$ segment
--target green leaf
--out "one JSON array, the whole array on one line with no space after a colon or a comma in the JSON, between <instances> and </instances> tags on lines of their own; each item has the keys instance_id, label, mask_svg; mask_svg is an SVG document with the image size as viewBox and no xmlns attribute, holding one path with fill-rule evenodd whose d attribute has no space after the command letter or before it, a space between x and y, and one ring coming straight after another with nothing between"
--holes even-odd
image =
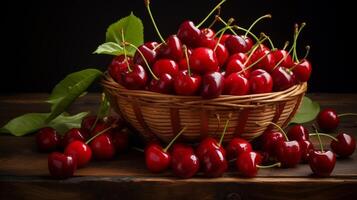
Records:
<instances>
[{"instance_id":1,"label":"green leaf","mask_svg":"<svg viewBox=\"0 0 357 200\"><path fill-rule=\"evenodd\" d=\"M99 46L94 52L96 54L104 54L118 56L116 55L124 54L124 50L119 44L112 42L108 42ZM127 52L127 55L133 56L134 55L133 52Z\"/></svg>"},{"instance_id":2,"label":"green leaf","mask_svg":"<svg viewBox=\"0 0 357 200\"><path fill-rule=\"evenodd\" d=\"M65 111L72 103L74 101L87 90L88 87L99 77L103 74L101 71L94 69L87 69L77 72L73 73L67 76L55 86L47 102L51 103L52 105L51 109L51 113L45 121L49 122Z\"/></svg>"},{"instance_id":3,"label":"green leaf","mask_svg":"<svg viewBox=\"0 0 357 200\"><path fill-rule=\"evenodd\" d=\"M122 30L123 32L125 41L130 43L136 46L137 47L142 44L143 44L144 40L143 27L142 21L132 13L129 16L125 17L114 23L109 26L106 33L106 42L113 42L119 44L123 43L122 42ZM128 55L134 55L135 51L134 47L127 46L125 47L128 53Z\"/></svg>"},{"instance_id":4,"label":"green leaf","mask_svg":"<svg viewBox=\"0 0 357 200\"><path fill-rule=\"evenodd\" d=\"M71 116L65 113L62 114L48 124L46 124L46 119L51 114L47 113L30 113L20 116L9 121L5 126L0 129L0 132L5 133L10 133L16 136L22 136L36 131L44 127L49 126L54 128L61 133L65 132L71 128L76 128L80 127L81 122L82 118L88 114L87 112L84 112Z\"/></svg>"},{"instance_id":5,"label":"green leaf","mask_svg":"<svg viewBox=\"0 0 357 200\"><path fill-rule=\"evenodd\" d=\"M316 102L313 101L309 98L305 96L303 99L302 103L298 111L294 117L290 122L291 123L297 123L299 124L309 122L315 119L318 114L320 111L320 105Z\"/></svg>"}]
</instances>

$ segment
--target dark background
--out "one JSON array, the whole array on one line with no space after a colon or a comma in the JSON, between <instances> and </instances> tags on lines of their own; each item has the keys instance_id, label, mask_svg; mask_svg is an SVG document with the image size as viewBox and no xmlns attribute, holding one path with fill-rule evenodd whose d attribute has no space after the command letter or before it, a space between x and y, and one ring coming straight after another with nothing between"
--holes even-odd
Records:
<instances>
[{"instance_id":1,"label":"dark background","mask_svg":"<svg viewBox=\"0 0 357 200\"><path fill-rule=\"evenodd\" d=\"M143 20L145 31L145 40L159 40L147 14L142 0L125 0L95 1L73 0L71 1L50 1L46 2L30 1L19 2L13 1L5 3L2 20L3 32L2 41L3 47L0 86L2 94L18 92L50 92L54 85L69 73L90 67L94 67L104 71L110 60L110 56L91 54L104 40L107 26L120 18L128 15L131 11ZM273 14L273 19L265 21L255 27L254 32L264 31L272 37L276 46L281 47L285 40L291 39L293 23L306 21L307 25L299 39L300 55L304 54L304 46L308 44L312 46L309 58L313 65L313 73L309 85L309 92L357 92L357 80L352 73L346 72L350 69L346 59L340 58L343 53L344 45L341 41L344 37L338 30L337 1L281 0L229 0L222 6L223 18L234 17L241 26L246 27L259 16L269 13ZM190 19L198 24L216 4L219 0L182 0L178 1L158 0L152 0L151 6L160 30L165 35L175 33L180 23L186 19ZM100 91L98 83L91 91Z\"/></svg>"}]
</instances>

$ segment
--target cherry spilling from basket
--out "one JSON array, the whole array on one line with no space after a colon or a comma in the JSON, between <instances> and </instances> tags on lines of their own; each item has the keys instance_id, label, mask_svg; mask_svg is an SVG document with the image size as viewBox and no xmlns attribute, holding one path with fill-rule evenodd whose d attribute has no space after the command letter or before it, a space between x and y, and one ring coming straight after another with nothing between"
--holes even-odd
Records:
<instances>
[{"instance_id":1,"label":"cherry spilling from basket","mask_svg":"<svg viewBox=\"0 0 357 200\"><path fill-rule=\"evenodd\" d=\"M146 90L166 94L190 96L200 95L205 99L217 98L221 95L241 95L267 93L286 90L295 85L308 81L312 70L311 65L307 58L309 46L303 59L298 57L296 45L299 35L306 23L295 25L291 46L287 51L288 43L281 49L275 47L270 37L263 33L258 36L252 32L254 25L266 18L271 18L271 15L265 15L259 18L247 29L238 26L233 18L226 21L217 14L211 26L203 28L203 25L216 10L220 10L220 6L225 0L220 2L201 23L197 24L188 20L181 23L176 34L169 35L165 40L160 32L150 9L150 0L145 0L145 4L160 41L149 41L137 47L124 40L120 44L125 51L127 45L137 49L133 58L125 53L114 58L108 69L110 76L118 83L130 90ZM222 25L220 29L215 30L211 27L216 26ZM124 31L121 38L125 38Z\"/></svg>"}]
</instances>

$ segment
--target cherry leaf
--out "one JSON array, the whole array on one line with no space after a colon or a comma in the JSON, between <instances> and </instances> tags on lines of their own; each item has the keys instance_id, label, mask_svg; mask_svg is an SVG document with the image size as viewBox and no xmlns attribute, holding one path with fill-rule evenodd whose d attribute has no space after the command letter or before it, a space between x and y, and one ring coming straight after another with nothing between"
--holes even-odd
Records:
<instances>
[{"instance_id":1,"label":"cherry leaf","mask_svg":"<svg viewBox=\"0 0 357 200\"><path fill-rule=\"evenodd\" d=\"M298 111L290 122L291 123L297 123L299 124L309 122L315 119L320 111L320 105L316 102L312 101L311 99L305 96L303 99L302 103Z\"/></svg>"}]
</instances>

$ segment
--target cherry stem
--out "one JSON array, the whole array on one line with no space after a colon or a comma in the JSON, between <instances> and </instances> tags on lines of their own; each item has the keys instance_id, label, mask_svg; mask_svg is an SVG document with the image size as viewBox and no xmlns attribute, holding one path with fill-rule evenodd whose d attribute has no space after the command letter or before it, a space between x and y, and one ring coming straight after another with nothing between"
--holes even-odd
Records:
<instances>
[{"instance_id":1,"label":"cherry stem","mask_svg":"<svg viewBox=\"0 0 357 200\"><path fill-rule=\"evenodd\" d=\"M220 43L221 40L226 30L228 30L230 27L230 23L231 25L234 21L233 17L232 19L231 17L228 22L223 29L223 31L221 31L220 36L218 39L216 44L213 50L214 51L216 51L217 48Z\"/></svg>"},{"instance_id":2,"label":"cherry stem","mask_svg":"<svg viewBox=\"0 0 357 200\"><path fill-rule=\"evenodd\" d=\"M318 134L321 136L329 137L329 138L333 140L337 141L339 140L331 135L324 133L319 132ZM317 136L317 134L316 133L313 133L309 134L309 136Z\"/></svg>"},{"instance_id":3,"label":"cherry stem","mask_svg":"<svg viewBox=\"0 0 357 200\"><path fill-rule=\"evenodd\" d=\"M219 145L220 147L222 143L227 129L228 125L232 115L232 113L229 113L228 118L225 125L224 129L219 142Z\"/></svg>"},{"instance_id":4,"label":"cherry stem","mask_svg":"<svg viewBox=\"0 0 357 200\"><path fill-rule=\"evenodd\" d=\"M281 163L279 162L269 165L262 166L260 165L256 165L258 168L263 169L271 168L276 167L281 167Z\"/></svg>"},{"instance_id":5,"label":"cherry stem","mask_svg":"<svg viewBox=\"0 0 357 200\"><path fill-rule=\"evenodd\" d=\"M280 130L283 134L286 140L286 141L290 141L289 140L286 133L285 132L279 125L273 122L266 122L261 125L272 124L273 125Z\"/></svg>"},{"instance_id":6,"label":"cherry stem","mask_svg":"<svg viewBox=\"0 0 357 200\"><path fill-rule=\"evenodd\" d=\"M125 46L123 48L125 59L125 61L127 65L127 67L130 73L132 71L129 65L129 63L127 59L127 52ZM125 42L124 32L123 29L121 29L121 32L122 42L126 43Z\"/></svg>"},{"instance_id":7,"label":"cherry stem","mask_svg":"<svg viewBox=\"0 0 357 200\"><path fill-rule=\"evenodd\" d=\"M286 41L284 44L284 45L282 49L283 50L284 50L288 47L289 43L289 41Z\"/></svg>"},{"instance_id":8,"label":"cherry stem","mask_svg":"<svg viewBox=\"0 0 357 200\"><path fill-rule=\"evenodd\" d=\"M181 130L171 141L166 147L166 148L162 150L165 152L169 151L168 150L177 139L186 129L187 128L185 125L185 127L181 129Z\"/></svg>"},{"instance_id":9,"label":"cherry stem","mask_svg":"<svg viewBox=\"0 0 357 200\"><path fill-rule=\"evenodd\" d=\"M342 113L344 114L339 114L338 117L349 116L357 116L357 113Z\"/></svg>"},{"instance_id":10,"label":"cherry stem","mask_svg":"<svg viewBox=\"0 0 357 200\"><path fill-rule=\"evenodd\" d=\"M315 125L314 124L312 125L315 130L316 135L317 135L320 146L321 152L324 152L324 150L322 142L320 136L320 134L319 134L317 129Z\"/></svg>"},{"instance_id":11,"label":"cherry stem","mask_svg":"<svg viewBox=\"0 0 357 200\"><path fill-rule=\"evenodd\" d=\"M187 65L188 75L191 76L190 66L189 61L188 50L185 44L184 46L183 44L182 48L184 51L186 61Z\"/></svg>"},{"instance_id":12,"label":"cherry stem","mask_svg":"<svg viewBox=\"0 0 357 200\"><path fill-rule=\"evenodd\" d=\"M116 127L116 125L113 125L99 132L88 140L87 140L85 144L88 144L94 139L100 135L111 129Z\"/></svg>"},{"instance_id":13,"label":"cherry stem","mask_svg":"<svg viewBox=\"0 0 357 200\"><path fill-rule=\"evenodd\" d=\"M151 11L150 6L150 0L145 0L145 4L150 17L156 31L159 37L162 42L162 43L166 44L165 40L163 38L157 26Z\"/></svg>"},{"instance_id":14,"label":"cherry stem","mask_svg":"<svg viewBox=\"0 0 357 200\"><path fill-rule=\"evenodd\" d=\"M99 120L99 111L102 110L102 109L104 105L104 101L106 97L104 92L103 94L102 92L101 97L101 102L97 115L95 120L93 124L90 129L90 132L93 131L94 128Z\"/></svg>"},{"instance_id":15,"label":"cherry stem","mask_svg":"<svg viewBox=\"0 0 357 200\"><path fill-rule=\"evenodd\" d=\"M277 62L276 64L273 69L273 70L279 66L290 54L293 50L294 48L294 46L292 46L286 55L280 60L279 60L278 64Z\"/></svg>"},{"instance_id":16,"label":"cherry stem","mask_svg":"<svg viewBox=\"0 0 357 200\"><path fill-rule=\"evenodd\" d=\"M196 26L198 28L203 25L208 18L215 12L215 10L219 9L220 7L226 0L222 0L219 4L217 4L205 18Z\"/></svg>"},{"instance_id":17,"label":"cherry stem","mask_svg":"<svg viewBox=\"0 0 357 200\"><path fill-rule=\"evenodd\" d=\"M218 7L217 9L217 13L215 18L212 22L208 27L209 28L211 28L218 20L217 16L220 16L221 12L221 7Z\"/></svg>"},{"instance_id":18,"label":"cherry stem","mask_svg":"<svg viewBox=\"0 0 357 200\"><path fill-rule=\"evenodd\" d=\"M268 53L261 57L253 63L251 64L247 67L246 67L240 71L239 70L238 74L251 68L261 61L263 59L268 56L271 52ZM247 63L243 64L246 65L246 64Z\"/></svg>"},{"instance_id":19,"label":"cherry stem","mask_svg":"<svg viewBox=\"0 0 357 200\"><path fill-rule=\"evenodd\" d=\"M267 15L262 16L255 20L248 29L248 30L245 34L244 36L246 37L249 31L251 31L251 30L257 23L263 19L267 18L271 18L273 16L271 14L267 14Z\"/></svg>"},{"instance_id":20,"label":"cherry stem","mask_svg":"<svg viewBox=\"0 0 357 200\"><path fill-rule=\"evenodd\" d=\"M255 34L250 31L249 31L246 29L237 25L233 26L233 28L236 28L238 30L247 31L245 32L249 33L258 43L259 39ZM246 37L245 35L244 37Z\"/></svg>"},{"instance_id":21,"label":"cherry stem","mask_svg":"<svg viewBox=\"0 0 357 200\"><path fill-rule=\"evenodd\" d=\"M275 48L273 43L270 37L265 34L266 33L262 33L260 34L264 37L266 37L270 44L272 52L273 51L277 48Z\"/></svg>"},{"instance_id":22,"label":"cherry stem","mask_svg":"<svg viewBox=\"0 0 357 200\"><path fill-rule=\"evenodd\" d=\"M296 62L300 62L299 61L296 49L297 44L297 40L299 36L299 35L302 30L306 25L306 24L307 23L303 22L300 27L299 29L297 24L295 24L295 28L294 41L293 48L294 46L293 56L293 60L294 58Z\"/></svg>"},{"instance_id":23,"label":"cherry stem","mask_svg":"<svg viewBox=\"0 0 357 200\"><path fill-rule=\"evenodd\" d=\"M230 26L228 27L233 34L237 36L240 36L232 29L234 28L238 30L246 31L248 33L258 42L259 40L257 36L251 32L244 28L237 26L239 25L233 25L235 26ZM216 16L218 20L220 20L226 27L227 25L227 24L221 17L217 16ZM223 29L222 29L216 33L216 35L220 33L219 32L223 31Z\"/></svg>"},{"instance_id":24,"label":"cherry stem","mask_svg":"<svg viewBox=\"0 0 357 200\"><path fill-rule=\"evenodd\" d=\"M145 63L145 64L147 67L150 73L153 77L155 80L159 80L159 79L153 72L150 67L150 66L147 61L145 57L141 51L134 45L130 43L126 42L124 43L129 45L138 51Z\"/></svg>"},{"instance_id":25,"label":"cherry stem","mask_svg":"<svg viewBox=\"0 0 357 200\"><path fill-rule=\"evenodd\" d=\"M259 42L255 44L251 50L251 52L250 52L248 57L244 64L245 65L249 62L254 52L259 48L260 44L261 44L268 38L263 38L262 40L258 41Z\"/></svg>"},{"instance_id":26,"label":"cherry stem","mask_svg":"<svg viewBox=\"0 0 357 200\"><path fill-rule=\"evenodd\" d=\"M306 51L305 55L303 59L306 59L310 51L310 46L306 46ZM288 69L291 71L293 71L295 67L302 63L301 60L300 62L296 63L291 67Z\"/></svg>"}]
</instances>

